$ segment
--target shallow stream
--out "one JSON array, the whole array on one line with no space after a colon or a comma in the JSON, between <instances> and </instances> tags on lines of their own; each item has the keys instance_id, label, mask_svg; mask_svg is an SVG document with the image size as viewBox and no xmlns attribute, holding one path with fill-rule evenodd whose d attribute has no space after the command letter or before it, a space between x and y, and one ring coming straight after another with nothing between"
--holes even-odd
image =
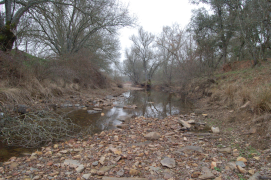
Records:
<instances>
[{"instance_id":1,"label":"shallow stream","mask_svg":"<svg viewBox=\"0 0 271 180\"><path fill-rule=\"evenodd\" d=\"M62 108L57 111L60 113L65 113L67 117L71 119L75 124L79 125L82 129L82 135L88 134L90 135L101 132L101 131L116 128L116 125L121 124L121 120L120 122L117 117L124 116L129 114L133 114L137 116L143 116L148 117L157 118L161 119L171 115L183 114L192 112L193 107L192 103L186 101L177 95L175 94L162 92L152 91L132 91L124 93L121 97L117 97L115 103L114 101L115 106L108 108L104 108L100 113L90 114L85 110L73 108ZM11 156L21 156L27 153L31 153L34 149L29 149L14 147L8 147L0 143L0 162L8 160ZM135 105L138 107L134 109L124 109L123 107L128 105ZM92 109L90 106L88 109Z\"/></svg>"}]
</instances>

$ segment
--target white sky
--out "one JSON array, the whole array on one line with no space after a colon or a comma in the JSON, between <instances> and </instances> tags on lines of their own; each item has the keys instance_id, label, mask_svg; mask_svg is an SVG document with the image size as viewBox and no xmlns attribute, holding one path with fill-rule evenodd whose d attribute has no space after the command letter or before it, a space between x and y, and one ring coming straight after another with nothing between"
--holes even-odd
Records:
<instances>
[{"instance_id":1,"label":"white sky","mask_svg":"<svg viewBox=\"0 0 271 180\"><path fill-rule=\"evenodd\" d=\"M192 13L191 10L197 8L197 6L189 4L189 0L119 0L125 4L129 4L129 9L130 13L136 15L138 19L138 25L143 27L144 30L156 34L162 33L162 26L170 26L175 23L177 23L183 28L189 24ZM125 28L120 31L120 38L122 53L121 61L123 61L125 48L129 48L131 44L129 37L136 33L137 36L137 28L134 29L130 28Z\"/></svg>"}]
</instances>

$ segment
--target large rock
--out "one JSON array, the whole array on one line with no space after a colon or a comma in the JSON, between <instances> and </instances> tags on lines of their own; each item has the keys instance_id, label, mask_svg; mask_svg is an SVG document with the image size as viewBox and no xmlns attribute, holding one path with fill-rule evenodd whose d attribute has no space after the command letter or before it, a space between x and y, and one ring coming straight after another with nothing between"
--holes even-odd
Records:
<instances>
[{"instance_id":1,"label":"large rock","mask_svg":"<svg viewBox=\"0 0 271 180\"><path fill-rule=\"evenodd\" d=\"M202 169L203 175L199 176L199 179L211 179L215 178L214 174L206 167L203 167Z\"/></svg>"},{"instance_id":2,"label":"large rock","mask_svg":"<svg viewBox=\"0 0 271 180\"><path fill-rule=\"evenodd\" d=\"M145 137L146 139L151 140L157 140L161 137L160 133L156 132L151 132L145 135Z\"/></svg>"},{"instance_id":3,"label":"large rock","mask_svg":"<svg viewBox=\"0 0 271 180\"><path fill-rule=\"evenodd\" d=\"M228 162L227 165L229 168L229 169L233 170L237 169L236 164L237 163L232 162Z\"/></svg>"},{"instance_id":4,"label":"large rock","mask_svg":"<svg viewBox=\"0 0 271 180\"><path fill-rule=\"evenodd\" d=\"M91 175L92 174L83 174L82 178L87 179L89 179Z\"/></svg>"},{"instance_id":5,"label":"large rock","mask_svg":"<svg viewBox=\"0 0 271 180\"><path fill-rule=\"evenodd\" d=\"M161 164L164 166L168 167L169 168L174 168L176 165L175 160L172 158L163 158L165 159L161 160Z\"/></svg>"},{"instance_id":6,"label":"large rock","mask_svg":"<svg viewBox=\"0 0 271 180\"><path fill-rule=\"evenodd\" d=\"M64 165L66 165L70 167L76 168L81 165L79 162L80 161L70 159L66 159L64 162Z\"/></svg>"},{"instance_id":7,"label":"large rock","mask_svg":"<svg viewBox=\"0 0 271 180\"><path fill-rule=\"evenodd\" d=\"M79 165L76 169L77 173L79 173L83 172L85 168L84 165Z\"/></svg>"},{"instance_id":8,"label":"large rock","mask_svg":"<svg viewBox=\"0 0 271 180\"><path fill-rule=\"evenodd\" d=\"M179 120L179 121L182 125L183 126L186 128L189 128L187 129L191 128L191 125L187 122L183 120Z\"/></svg>"},{"instance_id":9,"label":"large rock","mask_svg":"<svg viewBox=\"0 0 271 180\"><path fill-rule=\"evenodd\" d=\"M239 161L248 162L246 161L248 160L243 157L239 157L238 156L237 161Z\"/></svg>"},{"instance_id":10,"label":"large rock","mask_svg":"<svg viewBox=\"0 0 271 180\"><path fill-rule=\"evenodd\" d=\"M97 173L99 175L104 175L105 173L106 172L107 172L114 167L116 166L114 165L110 165L112 166L105 166L100 169Z\"/></svg>"}]
</instances>

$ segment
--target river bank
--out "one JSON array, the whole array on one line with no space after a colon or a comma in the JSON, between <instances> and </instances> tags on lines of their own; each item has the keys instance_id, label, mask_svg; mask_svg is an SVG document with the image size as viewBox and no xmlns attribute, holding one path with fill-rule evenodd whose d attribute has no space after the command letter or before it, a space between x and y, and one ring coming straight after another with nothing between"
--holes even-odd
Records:
<instances>
[{"instance_id":1,"label":"river bank","mask_svg":"<svg viewBox=\"0 0 271 180\"><path fill-rule=\"evenodd\" d=\"M5 179L83 179L92 179L117 180L126 179L130 180L147 179L159 180L164 179L176 180L181 179L189 180L194 179L248 179L253 180L262 177L271 177L270 149L261 150L253 148L241 135L242 131L235 131L232 129L227 129L225 124L221 121L219 128L219 132L213 133L206 127L216 121L216 115L210 114L202 108L195 110L191 113L171 115L164 118L149 118L141 116L137 117L127 116L121 120L124 122L115 129L109 130L89 136L71 139L64 142L52 144L30 154L26 154L22 157L12 157L7 161L1 164L0 169L0 178ZM244 135L249 137L253 132ZM188 123L197 124L197 127ZM76 99L74 95L71 99Z\"/></svg>"},{"instance_id":2,"label":"river bank","mask_svg":"<svg viewBox=\"0 0 271 180\"><path fill-rule=\"evenodd\" d=\"M243 142L239 138L222 132L216 133L195 133L184 130L180 123L180 119L186 122L193 120L197 123L203 125L208 118L208 115L197 115L193 113L188 115L171 116L163 119L139 117L126 119L123 126L119 129L104 131L98 134L80 139L71 139L68 141L51 145L24 157L12 157L0 167L0 178L6 179L96 179L113 180L120 177L129 177L147 179L217 179L256 179L261 176L270 177L270 170L271 166L269 156L270 150L265 151L252 149L248 146L237 149L236 145Z\"/></svg>"},{"instance_id":3,"label":"river bank","mask_svg":"<svg viewBox=\"0 0 271 180\"><path fill-rule=\"evenodd\" d=\"M246 105L232 106L215 91L220 82L216 79L214 80L206 79L188 86L189 90L184 93L187 97L193 100L195 106L191 112L168 115L164 118L149 118L141 116L127 119L118 129L109 130L89 136L71 139L64 142L49 145L31 154L21 157L12 157L1 165L0 170L2 179L101 179L107 180L136 179L168 179L172 180L185 179L234 179L248 179L271 178L270 145L268 135L268 114L258 115L251 112L252 105ZM47 101L37 101L32 105L36 107L52 109L60 107L73 106L81 106L87 107L101 101L100 105L105 104L108 91L102 92L93 93L88 95L83 93L73 94ZM219 127L219 133L213 133L209 130L198 133L184 129L180 121L193 122L188 120L193 120L202 127ZM110 92L110 97L123 92L128 89ZM178 98L182 99L182 92ZM128 85L129 90L133 89Z\"/></svg>"}]
</instances>

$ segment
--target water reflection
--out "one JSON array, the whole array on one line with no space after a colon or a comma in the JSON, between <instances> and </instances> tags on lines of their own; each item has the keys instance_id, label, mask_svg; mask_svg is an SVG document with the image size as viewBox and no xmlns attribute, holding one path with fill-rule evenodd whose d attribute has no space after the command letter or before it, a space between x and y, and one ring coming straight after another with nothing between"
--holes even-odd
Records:
<instances>
[{"instance_id":1,"label":"water reflection","mask_svg":"<svg viewBox=\"0 0 271 180\"><path fill-rule=\"evenodd\" d=\"M101 113L93 114L88 114L86 110L81 110L69 108L64 109L60 109L60 113L64 113L68 117L75 123L82 128L80 133L82 136L86 135L90 135L101 132L101 131L115 128L117 124L121 124L121 121L117 120L119 116L124 116L130 114L134 114L137 116L141 116L157 118L163 118L167 116L172 115L191 112L192 108L192 104L184 101L177 96L178 95L168 93L151 91L133 91L124 93L122 97L118 97L114 103L116 106L112 108L108 109L103 109ZM9 147L5 145L0 142L0 162L8 159L13 156L19 156L25 153L31 153L34 149L29 149L14 147ZM126 105L135 105L138 107L135 109L123 109L122 107ZM104 112L104 116L100 115Z\"/></svg>"},{"instance_id":2,"label":"water reflection","mask_svg":"<svg viewBox=\"0 0 271 180\"><path fill-rule=\"evenodd\" d=\"M173 115L190 112L192 109L192 104L188 102L182 101L177 95L169 93L150 91L132 91L124 93L122 97L118 97L113 108L109 109L105 109L100 113L93 114L89 114L84 110L78 110L70 112L67 116L72 119L72 121L82 127L82 135L98 133L104 130L112 129L116 127L116 125L121 124L121 120L120 122L117 117L124 116L129 114L133 114L137 116L142 116L156 118L165 118L166 116ZM138 107L135 109L123 109L123 107L128 105L135 105ZM101 113L104 113L104 116L101 116Z\"/></svg>"},{"instance_id":3,"label":"water reflection","mask_svg":"<svg viewBox=\"0 0 271 180\"><path fill-rule=\"evenodd\" d=\"M174 115L182 113L186 113L191 111L193 107L192 103L186 101L182 99L175 94L162 92L152 91L133 91L125 93L126 98L125 100L127 104L135 104L139 107L133 112L138 116L141 116L157 118L164 118L170 115Z\"/></svg>"}]
</instances>

